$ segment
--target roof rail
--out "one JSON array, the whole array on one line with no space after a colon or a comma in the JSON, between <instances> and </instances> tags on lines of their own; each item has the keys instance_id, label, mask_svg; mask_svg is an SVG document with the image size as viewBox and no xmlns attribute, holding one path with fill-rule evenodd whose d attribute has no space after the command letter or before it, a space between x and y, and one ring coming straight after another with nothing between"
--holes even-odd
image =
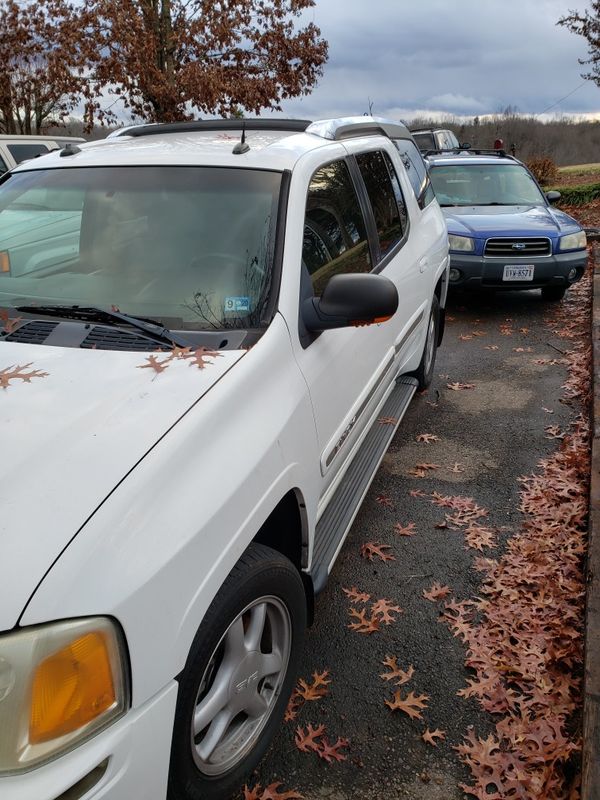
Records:
<instances>
[{"instance_id":1,"label":"roof rail","mask_svg":"<svg viewBox=\"0 0 600 800\"><path fill-rule=\"evenodd\" d=\"M457 148L435 149L428 150L423 154L425 158L430 155L456 154L479 155L483 155L496 156L502 158L506 158L517 161L517 159L502 149L484 149L459 147Z\"/></svg>"},{"instance_id":2,"label":"roof rail","mask_svg":"<svg viewBox=\"0 0 600 800\"><path fill-rule=\"evenodd\" d=\"M344 118L325 120L314 122L307 127L306 132L329 140L338 141L350 138L371 135L383 135L389 138L402 139L413 139L407 127L403 124L386 118L365 116L353 116Z\"/></svg>"},{"instance_id":3,"label":"roof rail","mask_svg":"<svg viewBox=\"0 0 600 800\"><path fill-rule=\"evenodd\" d=\"M237 118L233 119L197 120L184 122L166 123L154 123L125 128L112 133L111 138L123 136L139 137L170 133L180 133L210 131L241 131L244 127L246 131L255 130L303 132L312 124L309 120L255 118L251 119Z\"/></svg>"}]
</instances>

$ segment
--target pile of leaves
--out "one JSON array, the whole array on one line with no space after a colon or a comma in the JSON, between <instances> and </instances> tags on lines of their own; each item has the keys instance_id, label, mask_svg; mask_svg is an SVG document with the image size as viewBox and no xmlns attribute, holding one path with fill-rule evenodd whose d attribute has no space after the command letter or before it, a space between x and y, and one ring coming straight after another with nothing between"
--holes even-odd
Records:
<instances>
[{"instance_id":1,"label":"pile of leaves","mask_svg":"<svg viewBox=\"0 0 600 800\"><path fill-rule=\"evenodd\" d=\"M574 800L579 796L576 755L579 750L578 713L581 702L584 587L583 564L586 542L590 433L587 415L579 414L561 439L558 451L539 463L540 472L522 478L521 507L525 520L517 534L509 540L501 559L477 558L474 566L485 575L478 599L446 603L443 618L467 646L466 664L475 673L460 696L477 699L482 708L493 715L496 732L481 740L471 729L456 750L472 773L473 782L462 789L480 800ZM583 402L585 412L589 406L591 350L589 342L591 280L589 275L572 289L554 320L548 322L554 334L569 342L568 363L569 371L563 403Z\"/></svg>"}]
</instances>

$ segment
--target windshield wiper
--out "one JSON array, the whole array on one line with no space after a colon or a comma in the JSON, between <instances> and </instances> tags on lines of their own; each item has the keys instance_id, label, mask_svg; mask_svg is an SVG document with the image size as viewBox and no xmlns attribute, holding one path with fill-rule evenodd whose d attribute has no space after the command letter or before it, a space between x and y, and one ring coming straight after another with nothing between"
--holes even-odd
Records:
<instances>
[{"instance_id":1,"label":"windshield wiper","mask_svg":"<svg viewBox=\"0 0 600 800\"><path fill-rule=\"evenodd\" d=\"M132 316L116 311L108 310L93 306L65 305L25 305L15 307L17 311L35 313L51 316L59 316L71 319L102 323L110 325L128 325L147 334L151 338L159 342L180 347L195 347L194 343L171 331L159 322L150 319Z\"/></svg>"}]
</instances>

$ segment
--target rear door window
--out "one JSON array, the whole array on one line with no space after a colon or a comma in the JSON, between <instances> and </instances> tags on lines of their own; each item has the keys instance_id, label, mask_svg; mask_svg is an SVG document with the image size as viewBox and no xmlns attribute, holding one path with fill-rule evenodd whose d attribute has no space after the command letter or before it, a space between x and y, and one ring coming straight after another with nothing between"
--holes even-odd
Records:
<instances>
[{"instance_id":1,"label":"rear door window","mask_svg":"<svg viewBox=\"0 0 600 800\"><path fill-rule=\"evenodd\" d=\"M413 188L420 207L423 208L431 202L435 196L432 188L425 163L421 154L417 146L411 140L399 139L395 139L394 143L400 154L410 182Z\"/></svg>"},{"instance_id":2,"label":"rear door window","mask_svg":"<svg viewBox=\"0 0 600 800\"><path fill-rule=\"evenodd\" d=\"M387 154L381 151L374 151L356 156L356 160L363 179L372 208L376 226L381 258L393 249L403 238L406 227L407 219L406 210L398 178L390 158Z\"/></svg>"}]
</instances>

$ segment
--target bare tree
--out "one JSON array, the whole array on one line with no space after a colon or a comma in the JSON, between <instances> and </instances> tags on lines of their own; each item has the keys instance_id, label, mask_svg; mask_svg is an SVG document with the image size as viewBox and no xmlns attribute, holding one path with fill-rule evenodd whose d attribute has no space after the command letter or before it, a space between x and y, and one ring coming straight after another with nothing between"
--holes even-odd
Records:
<instances>
[{"instance_id":1,"label":"bare tree","mask_svg":"<svg viewBox=\"0 0 600 800\"><path fill-rule=\"evenodd\" d=\"M559 19L557 24L566 28L572 32L585 38L588 44L588 59L578 59L581 65L590 64L590 71L581 75L586 79L590 80L600 87L600 0L590 0L591 11L578 12L570 11L568 15Z\"/></svg>"}]
</instances>

